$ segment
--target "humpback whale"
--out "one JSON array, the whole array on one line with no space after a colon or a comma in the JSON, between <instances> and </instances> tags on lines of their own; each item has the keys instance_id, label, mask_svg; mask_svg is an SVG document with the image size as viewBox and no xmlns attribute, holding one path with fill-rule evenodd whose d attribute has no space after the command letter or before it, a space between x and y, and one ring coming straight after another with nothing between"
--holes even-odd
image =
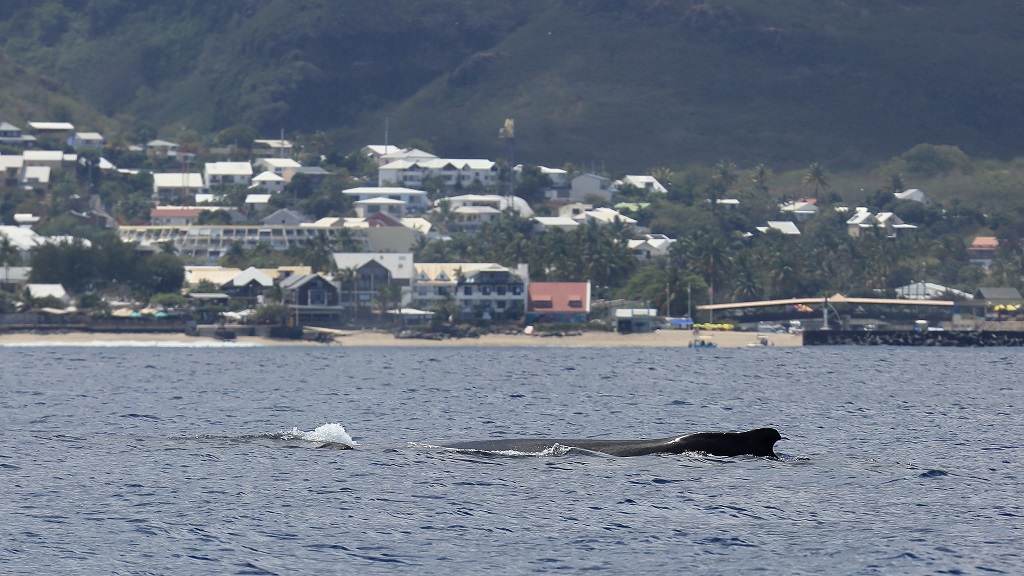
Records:
<instances>
[{"instance_id":1,"label":"humpback whale","mask_svg":"<svg viewBox=\"0 0 1024 576\"><path fill-rule=\"evenodd\" d=\"M639 456L658 453L700 452L713 455L729 457L747 455L777 458L773 450L774 445L782 436L775 428L759 428L743 432L703 432L660 439L620 440L586 439L544 439L528 438L474 441L440 444L446 448L482 451L511 451L527 453L538 453L556 445L587 450L620 457Z\"/></svg>"}]
</instances>

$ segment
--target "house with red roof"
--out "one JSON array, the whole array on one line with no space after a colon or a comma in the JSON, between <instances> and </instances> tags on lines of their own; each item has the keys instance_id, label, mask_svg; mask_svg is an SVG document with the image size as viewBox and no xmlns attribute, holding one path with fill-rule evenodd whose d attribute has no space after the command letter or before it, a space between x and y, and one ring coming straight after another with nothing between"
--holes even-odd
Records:
<instances>
[{"instance_id":1,"label":"house with red roof","mask_svg":"<svg viewBox=\"0 0 1024 576\"><path fill-rule=\"evenodd\" d=\"M528 293L526 319L526 324L565 322L581 323L587 321L591 308L591 282L531 282L528 286Z\"/></svg>"},{"instance_id":2,"label":"house with red roof","mask_svg":"<svg viewBox=\"0 0 1024 576\"><path fill-rule=\"evenodd\" d=\"M999 247L999 242L996 237L988 236L977 236L968 247L969 261L974 264L978 264L984 266L988 266L994 258Z\"/></svg>"}]
</instances>

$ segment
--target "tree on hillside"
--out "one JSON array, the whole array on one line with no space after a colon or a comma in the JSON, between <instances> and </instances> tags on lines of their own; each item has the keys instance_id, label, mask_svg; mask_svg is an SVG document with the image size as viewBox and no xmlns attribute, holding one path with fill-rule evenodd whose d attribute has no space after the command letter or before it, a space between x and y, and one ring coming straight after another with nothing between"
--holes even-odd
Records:
<instances>
[{"instance_id":1,"label":"tree on hillside","mask_svg":"<svg viewBox=\"0 0 1024 576\"><path fill-rule=\"evenodd\" d=\"M761 163L754 167L754 168L750 175L750 181L756 191L761 194L767 195L769 191L769 187L768 183L773 176L772 172L765 164Z\"/></svg>"},{"instance_id":2,"label":"tree on hillside","mask_svg":"<svg viewBox=\"0 0 1024 576\"><path fill-rule=\"evenodd\" d=\"M898 173L891 173L888 178L888 190L895 194L895 193L899 193L904 191L906 186L902 174Z\"/></svg>"},{"instance_id":3,"label":"tree on hillside","mask_svg":"<svg viewBox=\"0 0 1024 576\"><path fill-rule=\"evenodd\" d=\"M143 263L139 272L139 287L148 294L165 293L179 293L184 283L184 262L177 256L165 253L157 253L148 257Z\"/></svg>"},{"instance_id":4,"label":"tree on hillside","mask_svg":"<svg viewBox=\"0 0 1024 576\"><path fill-rule=\"evenodd\" d=\"M830 185L830 179L824 166L816 162L810 165L802 181L803 186L812 190L815 198L817 198L821 190L829 189Z\"/></svg>"}]
</instances>

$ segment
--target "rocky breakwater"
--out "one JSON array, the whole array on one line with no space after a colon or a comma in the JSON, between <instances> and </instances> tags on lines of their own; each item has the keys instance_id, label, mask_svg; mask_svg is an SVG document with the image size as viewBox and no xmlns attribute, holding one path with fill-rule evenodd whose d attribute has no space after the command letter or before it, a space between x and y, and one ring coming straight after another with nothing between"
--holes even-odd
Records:
<instances>
[{"instance_id":1,"label":"rocky breakwater","mask_svg":"<svg viewBox=\"0 0 1024 576\"><path fill-rule=\"evenodd\" d=\"M803 338L803 345L884 345L907 346L945 346L968 347L1013 346L1024 346L1024 332L1020 331L849 331L804 331Z\"/></svg>"}]
</instances>

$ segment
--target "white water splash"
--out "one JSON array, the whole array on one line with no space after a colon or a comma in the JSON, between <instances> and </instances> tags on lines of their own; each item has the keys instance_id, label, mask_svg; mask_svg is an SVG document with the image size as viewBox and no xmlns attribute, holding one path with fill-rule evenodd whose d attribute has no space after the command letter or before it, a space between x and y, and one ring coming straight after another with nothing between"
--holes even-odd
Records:
<instances>
[{"instance_id":1,"label":"white water splash","mask_svg":"<svg viewBox=\"0 0 1024 576\"><path fill-rule=\"evenodd\" d=\"M287 433L289 436L306 441L313 442L321 442L342 443L354 448L357 444L351 437L340 423L329 423L319 426L315 430L308 432L302 431L295 427Z\"/></svg>"}]
</instances>

